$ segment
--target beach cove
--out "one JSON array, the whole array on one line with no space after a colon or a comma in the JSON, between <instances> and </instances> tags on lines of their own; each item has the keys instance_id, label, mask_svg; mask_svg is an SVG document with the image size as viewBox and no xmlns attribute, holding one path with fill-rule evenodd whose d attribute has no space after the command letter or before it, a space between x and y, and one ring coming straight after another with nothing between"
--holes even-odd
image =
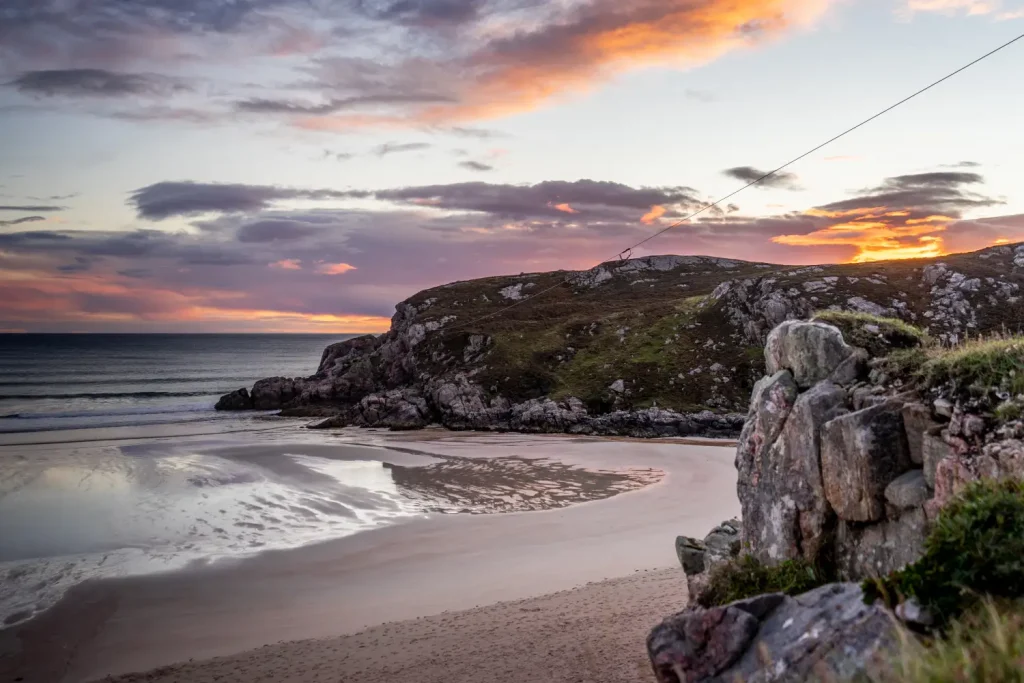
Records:
<instances>
[{"instance_id":1,"label":"beach cove","mask_svg":"<svg viewBox=\"0 0 1024 683\"><path fill-rule=\"evenodd\" d=\"M347 512L326 508L330 538L301 537L281 511L251 510L252 518L218 507L238 528L212 525L234 540L242 529L256 545L232 550L215 544L217 558L91 577L67 587L43 614L0 631L0 674L29 681L85 681L170 666L130 680L326 680L377 681L415 670L419 680L460 680L459 666L497 665L496 653L537 669L522 680L564 680L559 668L590 652L577 641L589 632L626 667L602 669L606 677L624 671L642 681L643 635L659 618L685 606L685 581L671 545L676 534L697 534L738 512L732 449L716 442L612 439L425 431L401 433L366 430L310 433L301 422L252 418L230 429L145 432L109 430L50 438L11 434L6 456L61 459L87 448L146 462L164 459L210 470L209 457L220 463L197 500L215 490L254 486L253 478L220 469L225 462L263 471L258 486L309 480L277 495L298 496L296 508L314 509L349 479L344 502ZM543 633L552 650L513 654ZM209 557L211 547L189 549ZM323 532L323 519L309 525Z\"/></svg>"}]
</instances>

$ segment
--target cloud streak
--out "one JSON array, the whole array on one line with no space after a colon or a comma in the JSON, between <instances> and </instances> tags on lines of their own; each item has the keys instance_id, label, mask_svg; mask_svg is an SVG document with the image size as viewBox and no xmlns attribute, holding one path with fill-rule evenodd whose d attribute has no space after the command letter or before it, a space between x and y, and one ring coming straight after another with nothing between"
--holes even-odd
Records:
<instances>
[{"instance_id":1,"label":"cloud streak","mask_svg":"<svg viewBox=\"0 0 1024 683\"><path fill-rule=\"evenodd\" d=\"M536 0L352 0L340 3L299 0L114 0L10 0L0 16L0 62L13 71L13 87L24 95L119 99L142 95L167 97L181 93L182 81L149 73L153 65L207 64L212 69L250 64L255 59L289 56L294 82L256 92L246 83L227 83L223 102L198 89L190 94L207 100L201 105L152 107L139 120L165 119L191 121L207 117L279 117L310 130L344 130L374 126L400 126L442 130L467 137L487 138L493 133L466 124L525 111L592 89L624 72L656 66L688 68L815 24L833 0L640 0L628 3L606 0L547 3ZM129 117L131 112L102 110L102 114ZM704 101L708 94L695 91L690 96Z\"/></svg>"},{"instance_id":2,"label":"cloud streak","mask_svg":"<svg viewBox=\"0 0 1024 683\"><path fill-rule=\"evenodd\" d=\"M195 216L210 213L254 212L267 209L278 202L297 199L324 200L351 197L353 193L324 189L299 189L271 186L232 184L206 184L187 181L183 182L163 182L138 189L130 195L129 204L134 207L140 218L161 220L176 216Z\"/></svg>"},{"instance_id":3,"label":"cloud streak","mask_svg":"<svg viewBox=\"0 0 1024 683\"><path fill-rule=\"evenodd\" d=\"M796 174L780 171L766 177L769 171L760 169L750 166L741 166L727 169L722 174L745 183L752 183L759 180L753 187L761 189L770 189L801 190Z\"/></svg>"},{"instance_id":4,"label":"cloud streak","mask_svg":"<svg viewBox=\"0 0 1024 683\"><path fill-rule=\"evenodd\" d=\"M162 96L189 89L182 83L166 77L150 74L118 73L101 69L66 69L27 72L7 84L22 93L33 95L50 96L122 98L132 96Z\"/></svg>"},{"instance_id":5,"label":"cloud streak","mask_svg":"<svg viewBox=\"0 0 1024 683\"><path fill-rule=\"evenodd\" d=\"M176 321L190 329L262 329L371 331L384 328L395 303L422 289L455 280L510 273L587 268L648 235L654 225L703 202L701 192L685 187L644 188L591 180L516 185L478 182L391 188L359 194L359 199L379 202L372 209L337 206L286 208L281 202L295 198L323 197L333 205L344 192L262 186L159 183L146 196L155 215L189 215L198 208L218 215L194 222L195 231L134 230L130 231L38 230L0 233L0 286L12 294L0 299L0 327L119 329L163 329ZM963 219L964 213L996 207L1000 200L983 195L980 174L946 170L896 176L842 198L807 210L771 216L744 216L737 212L714 214L669 231L639 253L699 253L785 263L812 263L932 255L987 246L997 241L1024 241L1024 216ZM323 286L331 276L344 287Z\"/></svg>"}]
</instances>

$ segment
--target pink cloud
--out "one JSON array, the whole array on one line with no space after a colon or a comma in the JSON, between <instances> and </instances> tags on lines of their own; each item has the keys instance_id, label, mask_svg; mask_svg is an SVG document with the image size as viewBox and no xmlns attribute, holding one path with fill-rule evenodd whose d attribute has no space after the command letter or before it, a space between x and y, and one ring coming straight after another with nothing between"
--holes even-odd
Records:
<instances>
[{"instance_id":1,"label":"pink cloud","mask_svg":"<svg viewBox=\"0 0 1024 683\"><path fill-rule=\"evenodd\" d=\"M316 273L323 275L341 275L357 269L356 267L346 263L327 263L319 265L316 269Z\"/></svg>"}]
</instances>

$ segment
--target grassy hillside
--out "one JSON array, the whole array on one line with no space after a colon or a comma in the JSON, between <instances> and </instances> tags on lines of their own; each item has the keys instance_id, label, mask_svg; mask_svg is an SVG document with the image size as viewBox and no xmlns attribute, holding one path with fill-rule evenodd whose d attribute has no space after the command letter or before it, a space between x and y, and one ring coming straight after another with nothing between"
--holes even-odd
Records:
<instances>
[{"instance_id":1,"label":"grassy hillside","mask_svg":"<svg viewBox=\"0 0 1024 683\"><path fill-rule=\"evenodd\" d=\"M763 372L762 346L766 332L787 317L810 317L814 312L827 309L857 311L898 318L922 328L941 345L996 330L1018 331L1024 324L1024 310L1019 293L1024 282L1024 249L1007 246L940 259L797 267L699 257L657 256L607 264L583 273L560 272L489 278L450 284L419 293L398 307L407 322L442 325L413 350L421 377L463 372L490 393L517 401L543 396L580 398L592 411L657 406L688 412L708 408L720 411L744 409L753 383ZM534 299L529 295L555 287Z\"/></svg>"}]
</instances>

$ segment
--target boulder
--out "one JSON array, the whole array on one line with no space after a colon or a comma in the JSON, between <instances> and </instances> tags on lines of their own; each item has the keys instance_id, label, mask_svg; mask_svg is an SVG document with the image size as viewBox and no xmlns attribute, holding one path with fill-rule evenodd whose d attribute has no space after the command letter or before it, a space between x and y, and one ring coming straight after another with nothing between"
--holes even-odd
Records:
<instances>
[{"instance_id":1,"label":"boulder","mask_svg":"<svg viewBox=\"0 0 1024 683\"><path fill-rule=\"evenodd\" d=\"M648 654L658 683L733 683L740 680L749 683L793 683L812 680L853 680L881 671L900 642L894 620L881 606L864 604L860 587L855 584L830 584L796 597L770 594L709 609L689 609L665 620L653 629L647 639Z\"/></svg>"},{"instance_id":2,"label":"boulder","mask_svg":"<svg viewBox=\"0 0 1024 683\"><path fill-rule=\"evenodd\" d=\"M215 406L215 410L220 411L232 411L253 410L253 401L247 389L243 388L220 397Z\"/></svg>"},{"instance_id":3,"label":"boulder","mask_svg":"<svg viewBox=\"0 0 1024 683\"><path fill-rule=\"evenodd\" d=\"M709 553L724 557L730 557L738 555L741 545L741 524L739 520L734 518L723 523L711 530L705 538L704 543Z\"/></svg>"},{"instance_id":4,"label":"boulder","mask_svg":"<svg viewBox=\"0 0 1024 683\"><path fill-rule=\"evenodd\" d=\"M903 406L902 413L911 462L919 465L923 464L923 439L925 434L938 429L939 425L932 420L931 411L927 406L921 403L909 403Z\"/></svg>"},{"instance_id":5,"label":"boulder","mask_svg":"<svg viewBox=\"0 0 1024 683\"><path fill-rule=\"evenodd\" d=\"M928 521L923 509L919 507L905 512L895 519L867 525L840 521L836 531L835 558L838 575L846 580L857 580L872 576L883 576L919 559L923 552L924 542L928 532Z\"/></svg>"},{"instance_id":6,"label":"boulder","mask_svg":"<svg viewBox=\"0 0 1024 683\"><path fill-rule=\"evenodd\" d=\"M786 369L759 381L754 388L749 414L742 430L737 449L736 464L738 472L737 492L744 510L744 518L763 500L760 493L761 479L764 473L770 470L769 450L781 432L797 398L798 389L791 373ZM751 530L757 528L756 523L745 526L744 541L748 544L757 543L757 539L750 536Z\"/></svg>"},{"instance_id":7,"label":"boulder","mask_svg":"<svg viewBox=\"0 0 1024 683\"><path fill-rule=\"evenodd\" d=\"M774 374L782 370L789 370L800 388L807 388L820 381L828 378L854 354L854 349L845 342L839 329L829 324L789 320L779 325L769 334L765 348L765 356L768 374Z\"/></svg>"},{"instance_id":8,"label":"boulder","mask_svg":"<svg viewBox=\"0 0 1024 683\"><path fill-rule=\"evenodd\" d=\"M707 548L702 540L685 536L677 536L675 544L676 554L684 571L687 576L704 573L707 568L706 561Z\"/></svg>"},{"instance_id":9,"label":"boulder","mask_svg":"<svg viewBox=\"0 0 1024 683\"><path fill-rule=\"evenodd\" d=\"M821 431L821 463L826 497L840 519L859 522L877 521L883 518L885 513L885 489L891 482L910 468L911 463L899 404L886 403L835 418L824 425Z\"/></svg>"},{"instance_id":10,"label":"boulder","mask_svg":"<svg viewBox=\"0 0 1024 683\"><path fill-rule=\"evenodd\" d=\"M925 433L922 437L922 453L923 475L928 486L934 489L935 485L936 470L940 461L952 455L953 451L940 435Z\"/></svg>"},{"instance_id":11,"label":"boulder","mask_svg":"<svg viewBox=\"0 0 1024 683\"><path fill-rule=\"evenodd\" d=\"M746 524L749 552L765 562L775 562L802 556L812 562L817 561L820 553L828 546L828 532L834 525L834 515L825 495L820 462L820 430L824 424L845 411L846 390L828 381L823 381L802 394L796 399L779 435L765 450L756 467L749 468L748 478L737 488Z\"/></svg>"},{"instance_id":12,"label":"boulder","mask_svg":"<svg viewBox=\"0 0 1024 683\"><path fill-rule=\"evenodd\" d=\"M884 493L886 500L897 509L903 509L921 507L931 496L931 492L925 480L923 469L913 469L898 477L887 486Z\"/></svg>"},{"instance_id":13,"label":"boulder","mask_svg":"<svg viewBox=\"0 0 1024 683\"><path fill-rule=\"evenodd\" d=\"M717 566L738 556L741 549L742 526L739 520L735 519L724 522L716 527L702 540L684 536L677 537L675 546L678 558L687 578L689 604L695 604L699 596L707 586L710 574Z\"/></svg>"},{"instance_id":14,"label":"boulder","mask_svg":"<svg viewBox=\"0 0 1024 683\"><path fill-rule=\"evenodd\" d=\"M251 395L254 408L258 410L276 410L285 407L293 400L301 396L303 385L303 380L279 377L275 377L257 381L252 389Z\"/></svg>"},{"instance_id":15,"label":"boulder","mask_svg":"<svg viewBox=\"0 0 1024 683\"><path fill-rule=\"evenodd\" d=\"M740 606L734 605L705 609L699 608L670 617L652 630L647 639L647 646L653 670L659 683L673 683L717 680L716 676L731 666L748 648L759 628L759 620Z\"/></svg>"}]
</instances>

